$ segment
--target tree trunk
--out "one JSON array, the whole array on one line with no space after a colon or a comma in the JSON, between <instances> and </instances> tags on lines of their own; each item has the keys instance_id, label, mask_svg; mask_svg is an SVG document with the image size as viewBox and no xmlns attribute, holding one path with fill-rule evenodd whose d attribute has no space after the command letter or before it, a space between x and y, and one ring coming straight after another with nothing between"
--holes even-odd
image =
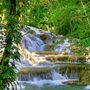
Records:
<instances>
[{"instance_id":1,"label":"tree trunk","mask_svg":"<svg viewBox=\"0 0 90 90\"><path fill-rule=\"evenodd\" d=\"M8 33L6 35L6 43L4 52L0 63L2 65L8 65L9 59L10 61L11 50L12 46L13 36L14 32L13 34L14 30L15 27L14 26L15 22L13 22L13 19L17 18L16 17L16 0L9 0L10 6L9 12L9 16L8 20L7 29Z\"/></svg>"}]
</instances>

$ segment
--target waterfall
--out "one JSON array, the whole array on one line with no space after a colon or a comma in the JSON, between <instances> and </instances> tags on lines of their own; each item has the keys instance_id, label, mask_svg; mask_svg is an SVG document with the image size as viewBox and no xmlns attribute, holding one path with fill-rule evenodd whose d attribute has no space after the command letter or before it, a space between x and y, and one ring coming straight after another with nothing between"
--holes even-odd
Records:
<instances>
[{"instance_id":1,"label":"waterfall","mask_svg":"<svg viewBox=\"0 0 90 90\"><path fill-rule=\"evenodd\" d=\"M60 74L54 70L52 71L51 71L45 74L42 73L42 74L34 76L35 75L30 75L30 72L29 74L21 75L18 77L19 83L29 83L31 85L43 86L44 85L63 85L63 82L67 81L68 79Z\"/></svg>"},{"instance_id":2,"label":"waterfall","mask_svg":"<svg viewBox=\"0 0 90 90\"><path fill-rule=\"evenodd\" d=\"M43 51L44 49L44 43L40 38L30 35L26 35L22 38L21 44L23 45L21 46L25 48L29 51Z\"/></svg>"},{"instance_id":3,"label":"waterfall","mask_svg":"<svg viewBox=\"0 0 90 90\"><path fill-rule=\"evenodd\" d=\"M40 51L39 52L46 50L43 48L45 48L45 44L43 40L41 39L39 35L43 33L47 33L48 32L44 31L28 26L29 27L25 27L22 32L24 33L29 31L28 30L28 29L31 30L30 33L25 34L22 38L20 45L21 50L20 53L21 54L20 59L20 63L19 61L16 65L16 67L20 67L17 69L19 69L18 74L19 72L17 79L16 79L19 83L21 85L27 83L29 83L31 85L41 86L46 85L63 85L63 82L65 82L69 80L69 79L67 75L68 69L66 69L65 75L60 74L60 72L59 71L54 68L56 68L54 64L52 62L46 61L44 57L40 57L40 56L35 54L36 51ZM65 39L63 44L60 44L56 45L56 46L53 51L57 52L61 52L63 51L71 53L70 49L66 48L70 46L69 40L67 39ZM51 43L50 40L49 43ZM30 60L32 59L33 61ZM33 60L34 59L36 60Z\"/></svg>"},{"instance_id":4,"label":"waterfall","mask_svg":"<svg viewBox=\"0 0 90 90\"><path fill-rule=\"evenodd\" d=\"M57 52L66 52L70 53L71 52L69 48L66 48L70 46L70 44L69 39L65 39L64 41L65 42L61 44L57 44L54 51Z\"/></svg>"}]
</instances>

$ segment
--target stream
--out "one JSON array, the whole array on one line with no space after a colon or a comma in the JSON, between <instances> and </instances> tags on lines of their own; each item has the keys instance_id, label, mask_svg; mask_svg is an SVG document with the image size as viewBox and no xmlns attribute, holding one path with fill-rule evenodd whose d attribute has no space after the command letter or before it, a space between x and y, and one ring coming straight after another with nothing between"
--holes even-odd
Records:
<instances>
[{"instance_id":1,"label":"stream","mask_svg":"<svg viewBox=\"0 0 90 90\"><path fill-rule=\"evenodd\" d=\"M43 31L39 29L29 26L27 26L23 28L22 33L24 35L19 46L21 56L20 57L20 61L16 62L17 71L17 76L16 81L18 82L17 89L20 90L90 90L89 81L85 79L90 78L89 76L90 72L89 73L89 68L84 68L84 66L86 63L86 67L87 65L86 61L85 64L78 62L78 58L73 58L74 56L74 54L70 48L70 45L73 43L67 38L62 37L64 36L56 36L53 34L48 33L47 31ZM60 42L63 40L63 41L61 44ZM71 61L74 59L74 60L72 63ZM29 34L28 32L29 30ZM52 51L51 49L52 47Z\"/></svg>"}]
</instances>

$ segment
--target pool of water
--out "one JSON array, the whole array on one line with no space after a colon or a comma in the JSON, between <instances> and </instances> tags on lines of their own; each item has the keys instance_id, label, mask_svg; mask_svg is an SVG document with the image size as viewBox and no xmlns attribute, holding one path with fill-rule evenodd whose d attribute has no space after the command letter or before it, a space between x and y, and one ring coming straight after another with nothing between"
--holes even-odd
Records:
<instances>
[{"instance_id":1,"label":"pool of water","mask_svg":"<svg viewBox=\"0 0 90 90\"><path fill-rule=\"evenodd\" d=\"M25 85L21 86L22 89L20 90L90 90L90 89L85 89L85 87L83 86L77 86L71 85L73 86L67 85L61 85L55 86L49 85L45 85L41 87L37 86L33 86L29 84L23 84Z\"/></svg>"}]
</instances>

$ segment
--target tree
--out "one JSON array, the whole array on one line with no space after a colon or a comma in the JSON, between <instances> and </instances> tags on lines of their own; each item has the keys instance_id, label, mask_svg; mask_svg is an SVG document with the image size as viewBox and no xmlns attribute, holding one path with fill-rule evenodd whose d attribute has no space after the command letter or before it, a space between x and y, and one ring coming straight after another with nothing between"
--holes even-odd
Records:
<instances>
[{"instance_id":1,"label":"tree","mask_svg":"<svg viewBox=\"0 0 90 90\"><path fill-rule=\"evenodd\" d=\"M12 44L14 34L15 30L14 25L15 27L15 22L12 20L16 18L16 0L10 0L10 6L9 15L10 15L8 19L7 29L6 38L6 44L5 48L2 59L1 60L1 65L7 65L9 61L11 53L10 51ZM7 59L5 58L8 57Z\"/></svg>"},{"instance_id":2,"label":"tree","mask_svg":"<svg viewBox=\"0 0 90 90\"><path fill-rule=\"evenodd\" d=\"M21 40L19 40L20 38L20 33L18 31L18 27L17 29L18 25L18 18L19 16L16 11L16 2L17 4L16 0L9 0L5 2L8 3L10 6L7 7L8 9L9 16L7 20L8 21L7 24L6 28L6 32L5 37L6 35L6 39L5 43L6 43L3 55L0 61L0 89L3 89L1 90L5 89L6 86L13 83L11 82L14 82L16 73L14 71L15 66L13 62L10 63L12 64L10 67L9 63L10 59L17 60L15 59L19 59L19 55L18 50L13 44L13 43L17 43ZM19 36L19 39L16 38L18 38Z\"/></svg>"}]
</instances>

